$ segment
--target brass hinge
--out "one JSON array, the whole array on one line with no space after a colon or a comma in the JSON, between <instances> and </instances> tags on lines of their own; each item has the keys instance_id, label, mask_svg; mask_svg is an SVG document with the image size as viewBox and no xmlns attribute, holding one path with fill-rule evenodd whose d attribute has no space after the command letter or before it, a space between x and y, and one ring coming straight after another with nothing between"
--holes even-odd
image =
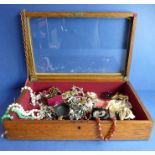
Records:
<instances>
[{"instance_id":1,"label":"brass hinge","mask_svg":"<svg viewBox=\"0 0 155 155\"><path fill-rule=\"evenodd\" d=\"M126 76L124 76L123 80L126 81L128 81L128 77Z\"/></svg>"},{"instance_id":2,"label":"brass hinge","mask_svg":"<svg viewBox=\"0 0 155 155\"><path fill-rule=\"evenodd\" d=\"M38 79L35 77L29 76L29 81L36 81Z\"/></svg>"}]
</instances>

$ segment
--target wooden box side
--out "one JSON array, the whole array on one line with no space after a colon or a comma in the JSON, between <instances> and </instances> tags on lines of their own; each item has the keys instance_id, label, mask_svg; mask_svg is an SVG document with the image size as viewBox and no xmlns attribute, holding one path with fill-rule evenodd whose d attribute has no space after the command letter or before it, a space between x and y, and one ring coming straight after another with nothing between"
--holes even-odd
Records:
<instances>
[{"instance_id":1,"label":"wooden box side","mask_svg":"<svg viewBox=\"0 0 155 155\"><path fill-rule=\"evenodd\" d=\"M15 139L36 140L100 140L99 135L95 121L58 121L60 120L54 121L48 121L43 120L39 121L29 120L16 120L12 121L8 120L4 120L4 127L7 132L6 137L9 139ZM111 140L142 140L147 139L149 138L151 134L152 124L150 121L135 121L131 120L133 121L117 121L116 129ZM103 121L101 122L102 134L105 136L109 130L111 125L111 121Z\"/></svg>"},{"instance_id":2,"label":"wooden box side","mask_svg":"<svg viewBox=\"0 0 155 155\"><path fill-rule=\"evenodd\" d=\"M129 89L134 95L136 99L137 99L140 106L144 112L147 117L148 121L150 121L150 122L152 125L152 127L154 123L153 120L150 115L143 103L138 95L135 90L131 83L128 81L126 84L127 88L126 86L126 89Z\"/></svg>"}]
</instances>

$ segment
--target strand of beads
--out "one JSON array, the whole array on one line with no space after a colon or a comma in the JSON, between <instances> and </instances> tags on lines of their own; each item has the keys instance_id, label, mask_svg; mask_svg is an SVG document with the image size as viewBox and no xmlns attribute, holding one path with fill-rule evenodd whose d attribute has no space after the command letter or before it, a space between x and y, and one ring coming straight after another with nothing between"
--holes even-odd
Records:
<instances>
[{"instance_id":1,"label":"strand of beads","mask_svg":"<svg viewBox=\"0 0 155 155\"><path fill-rule=\"evenodd\" d=\"M25 86L22 88L21 87L21 92L24 90L28 90L30 92L31 102L32 105L35 106L38 104L38 100L42 99L41 98L41 94L35 95L35 94L32 89L31 87Z\"/></svg>"},{"instance_id":2,"label":"strand of beads","mask_svg":"<svg viewBox=\"0 0 155 155\"><path fill-rule=\"evenodd\" d=\"M19 109L15 108L11 108L13 109L11 111L16 113L20 119L34 119L32 117L28 116L24 116Z\"/></svg>"},{"instance_id":3,"label":"strand of beads","mask_svg":"<svg viewBox=\"0 0 155 155\"><path fill-rule=\"evenodd\" d=\"M25 111L24 109L20 104L16 103L14 104L13 105L13 106L11 110L12 111L18 114L19 118L23 118L27 119L27 116L29 118L30 117L32 119L42 119L42 116L40 114L40 110L36 109L29 110ZM37 115L34 114L37 113Z\"/></svg>"},{"instance_id":4,"label":"strand of beads","mask_svg":"<svg viewBox=\"0 0 155 155\"><path fill-rule=\"evenodd\" d=\"M116 125L116 120L114 119L112 119L112 124L109 131L108 132L104 139L105 141L110 139L113 135L115 131Z\"/></svg>"},{"instance_id":5,"label":"strand of beads","mask_svg":"<svg viewBox=\"0 0 155 155\"><path fill-rule=\"evenodd\" d=\"M16 103L11 103L13 104L9 105L5 113L2 118L2 120L5 119L13 119L13 115L12 117L9 113L10 111L15 112L18 116L19 118L24 119L37 119L39 120L43 118L43 116L41 112L42 111L38 109L34 109L25 111L24 109L20 104Z\"/></svg>"},{"instance_id":6,"label":"strand of beads","mask_svg":"<svg viewBox=\"0 0 155 155\"><path fill-rule=\"evenodd\" d=\"M8 112L14 107L21 108L23 107L19 104L17 103L13 103L9 105L6 111L6 113L10 113Z\"/></svg>"},{"instance_id":7,"label":"strand of beads","mask_svg":"<svg viewBox=\"0 0 155 155\"><path fill-rule=\"evenodd\" d=\"M3 120L6 119L13 119L13 116L10 115L9 112L13 107L20 107L22 105L15 103L11 103L13 104L9 105L4 115L3 115L1 119Z\"/></svg>"},{"instance_id":8,"label":"strand of beads","mask_svg":"<svg viewBox=\"0 0 155 155\"><path fill-rule=\"evenodd\" d=\"M40 115L40 110L36 109L33 109L28 111L24 111L24 109L20 109L20 108L13 107L11 110L11 111L16 113L17 114L19 118L24 119L30 119L34 120L35 119L39 120L42 119L42 115ZM37 113L36 115L34 114Z\"/></svg>"},{"instance_id":9,"label":"strand of beads","mask_svg":"<svg viewBox=\"0 0 155 155\"><path fill-rule=\"evenodd\" d=\"M97 128L98 126L99 135L100 139L104 140L102 139L106 140L105 141L110 139L113 135L115 131L116 125L116 120L113 119L112 122L112 124L106 136L104 137L103 138L102 130L100 122L100 118L96 118Z\"/></svg>"},{"instance_id":10,"label":"strand of beads","mask_svg":"<svg viewBox=\"0 0 155 155\"><path fill-rule=\"evenodd\" d=\"M103 135L102 134L102 130L100 122L100 118L96 118L97 127L99 132L99 135L100 139L104 139Z\"/></svg>"}]
</instances>

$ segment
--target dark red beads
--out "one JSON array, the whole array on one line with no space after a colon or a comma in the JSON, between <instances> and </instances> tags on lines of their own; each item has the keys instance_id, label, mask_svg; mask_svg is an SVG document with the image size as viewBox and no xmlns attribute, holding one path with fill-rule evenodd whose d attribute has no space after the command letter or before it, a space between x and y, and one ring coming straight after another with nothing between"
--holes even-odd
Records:
<instances>
[{"instance_id":1,"label":"dark red beads","mask_svg":"<svg viewBox=\"0 0 155 155\"><path fill-rule=\"evenodd\" d=\"M116 120L112 120L112 124L110 128L110 129L107 134L104 138L104 140L109 140L113 135L115 131L116 125Z\"/></svg>"},{"instance_id":2,"label":"dark red beads","mask_svg":"<svg viewBox=\"0 0 155 155\"><path fill-rule=\"evenodd\" d=\"M97 128L98 128L99 136L100 139L104 139L105 141L110 139L113 135L115 131L116 125L116 120L112 120L112 124L106 136L104 137L103 138L102 131L102 130L100 122L100 118L96 118Z\"/></svg>"},{"instance_id":3,"label":"dark red beads","mask_svg":"<svg viewBox=\"0 0 155 155\"><path fill-rule=\"evenodd\" d=\"M102 130L100 122L100 118L96 118L97 127L99 132L99 137L100 139L104 139L104 138L102 134Z\"/></svg>"}]
</instances>

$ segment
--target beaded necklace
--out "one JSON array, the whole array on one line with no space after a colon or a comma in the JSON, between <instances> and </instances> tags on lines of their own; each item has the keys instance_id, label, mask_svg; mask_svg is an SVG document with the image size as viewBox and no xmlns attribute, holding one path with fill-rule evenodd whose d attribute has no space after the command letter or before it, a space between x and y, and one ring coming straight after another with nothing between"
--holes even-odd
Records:
<instances>
[{"instance_id":1,"label":"beaded necklace","mask_svg":"<svg viewBox=\"0 0 155 155\"><path fill-rule=\"evenodd\" d=\"M21 87L21 92L24 90L28 90L30 94L31 99L31 103L29 104L33 104L31 105L35 106L40 103L37 102L41 99L42 94L41 93L37 95L36 96L31 87L25 86L22 88Z\"/></svg>"}]
</instances>

